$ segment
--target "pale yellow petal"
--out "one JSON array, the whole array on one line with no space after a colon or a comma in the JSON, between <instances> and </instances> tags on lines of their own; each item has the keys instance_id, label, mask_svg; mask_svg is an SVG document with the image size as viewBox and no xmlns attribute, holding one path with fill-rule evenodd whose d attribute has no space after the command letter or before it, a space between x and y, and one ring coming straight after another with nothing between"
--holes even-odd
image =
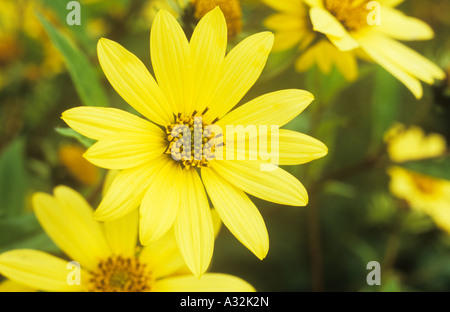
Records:
<instances>
[{"instance_id":1,"label":"pale yellow petal","mask_svg":"<svg viewBox=\"0 0 450 312\"><path fill-rule=\"evenodd\" d=\"M207 273L200 279L198 279L193 276L182 276L166 278L156 282L155 285L154 291L159 292L253 292L255 291L254 287L242 279L231 275L216 273Z\"/></svg>"},{"instance_id":2,"label":"pale yellow petal","mask_svg":"<svg viewBox=\"0 0 450 312\"><path fill-rule=\"evenodd\" d=\"M310 92L292 89L293 90L283 90L270 93L261 96L254 99L232 111L222 118L216 124L222 127L224 132L225 132L227 125L240 125L244 126L251 125L276 125L281 127L293 119L298 115L314 100L314 96Z\"/></svg>"},{"instance_id":3,"label":"pale yellow petal","mask_svg":"<svg viewBox=\"0 0 450 312\"><path fill-rule=\"evenodd\" d=\"M147 118L156 123L165 126L172 120L173 112L168 105L167 101L156 82L145 66L139 59L116 42L103 38L99 40L97 48L100 64L106 76L113 87L126 102Z\"/></svg>"},{"instance_id":4,"label":"pale yellow petal","mask_svg":"<svg viewBox=\"0 0 450 312\"><path fill-rule=\"evenodd\" d=\"M131 257L135 255L136 251L136 247L138 235L138 230L139 216L138 209L134 209L133 211L122 217L115 220L106 222L104 223L105 231L106 238L111 248L113 254L117 255L121 255L125 257Z\"/></svg>"},{"instance_id":5,"label":"pale yellow petal","mask_svg":"<svg viewBox=\"0 0 450 312\"><path fill-rule=\"evenodd\" d=\"M191 272L187 267L185 262L178 248L173 229L170 230L159 239L143 247L141 252L139 254L139 259L151 269L155 279L180 274L178 273L187 274Z\"/></svg>"},{"instance_id":6,"label":"pale yellow petal","mask_svg":"<svg viewBox=\"0 0 450 312\"><path fill-rule=\"evenodd\" d=\"M169 161L173 161L168 155L164 155L156 159L141 167L124 170L117 175L103 199L98 207L95 211L94 217L99 220L104 221L110 221L121 217L127 214L139 206L149 186L153 176Z\"/></svg>"},{"instance_id":7,"label":"pale yellow petal","mask_svg":"<svg viewBox=\"0 0 450 312\"><path fill-rule=\"evenodd\" d=\"M123 132L133 133L136 132L140 133L148 131L154 132L158 132L159 128L155 125L135 115L119 109L113 108L91 107L74 107L62 113L62 119L74 130L87 137L97 140Z\"/></svg>"},{"instance_id":8,"label":"pale yellow petal","mask_svg":"<svg viewBox=\"0 0 450 312\"><path fill-rule=\"evenodd\" d=\"M277 0L262 0L265 4L276 10L283 12L290 13L301 13L305 11L304 6L304 5L301 0L281 0L283 1Z\"/></svg>"},{"instance_id":9,"label":"pale yellow petal","mask_svg":"<svg viewBox=\"0 0 450 312\"><path fill-rule=\"evenodd\" d=\"M181 198L181 188L184 187L182 177L183 173L180 165L170 160L168 163L155 174L149 183L150 185L142 201L140 208L140 238L141 244L146 245L159 238L167 232L172 227L179 209Z\"/></svg>"},{"instance_id":10,"label":"pale yellow petal","mask_svg":"<svg viewBox=\"0 0 450 312\"><path fill-rule=\"evenodd\" d=\"M261 161L250 160L242 161L213 160L211 165L215 171L233 185L247 193L265 200L284 205L299 206L305 206L308 202L308 195L306 190L302 184L293 176L278 166L266 167L267 164ZM261 171L264 168L272 171Z\"/></svg>"},{"instance_id":11,"label":"pale yellow petal","mask_svg":"<svg viewBox=\"0 0 450 312\"><path fill-rule=\"evenodd\" d=\"M46 232L55 243L62 250L72 259L78 262L84 267L91 269L95 268L99 260L107 257L112 253L105 238L103 230L100 224L93 219L93 211L91 207L81 195L75 191L65 186L59 186L54 189L54 197L44 193L37 193L33 195L32 200L33 207L37 218Z\"/></svg>"},{"instance_id":12,"label":"pale yellow petal","mask_svg":"<svg viewBox=\"0 0 450 312\"><path fill-rule=\"evenodd\" d=\"M163 154L167 147L167 143L164 138L164 134L162 130L158 129L160 131L154 132L147 131L131 133L125 132L103 138L90 147L85 153L84 156L87 160L97 166L108 169L126 169L139 167L144 165Z\"/></svg>"},{"instance_id":13,"label":"pale yellow petal","mask_svg":"<svg viewBox=\"0 0 450 312\"><path fill-rule=\"evenodd\" d=\"M419 19L407 16L400 11L389 7L384 6L381 13L382 19L382 23L376 27L376 30L385 34L395 39L402 40L426 40L434 38L434 33L431 27L427 24Z\"/></svg>"},{"instance_id":14,"label":"pale yellow petal","mask_svg":"<svg viewBox=\"0 0 450 312\"><path fill-rule=\"evenodd\" d=\"M211 168L202 168L202 179L212 203L224 224L237 239L261 260L266 257L269 247L269 239L266 227L263 219L257 208L244 192L235 187L224 179Z\"/></svg>"},{"instance_id":15,"label":"pale yellow petal","mask_svg":"<svg viewBox=\"0 0 450 312\"><path fill-rule=\"evenodd\" d=\"M56 292L67 291L83 291L82 285L69 285L68 280L68 276L71 271L67 269L68 261L63 260L47 253L35 250L27 249L18 249L5 252L0 255L0 273L9 279L35 289L39 290Z\"/></svg>"},{"instance_id":16,"label":"pale yellow petal","mask_svg":"<svg viewBox=\"0 0 450 312\"><path fill-rule=\"evenodd\" d=\"M279 165L294 165L303 164L324 157L328 152L328 148L320 141L312 137L295 131L280 129L279 136Z\"/></svg>"},{"instance_id":17,"label":"pale yellow petal","mask_svg":"<svg viewBox=\"0 0 450 312\"><path fill-rule=\"evenodd\" d=\"M151 59L156 78L160 87L168 101L173 112L180 112L186 114L186 107L190 91L189 87L190 79L188 69L190 67L189 44L185 35L182 29L174 17L168 12L164 10L160 10L153 21L150 38L150 45Z\"/></svg>"},{"instance_id":18,"label":"pale yellow petal","mask_svg":"<svg viewBox=\"0 0 450 312\"><path fill-rule=\"evenodd\" d=\"M311 21L313 25L313 29L326 35L333 43L336 46L342 51L349 51L359 47L359 43L351 36L340 22L329 12L322 8L318 7L313 7L310 12Z\"/></svg>"},{"instance_id":19,"label":"pale yellow petal","mask_svg":"<svg viewBox=\"0 0 450 312\"><path fill-rule=\"evenodd\" d=\"M190 87L193 91L187 105L186 112L192 112L196 110L201 113L205 108L211 104L211 99L214 95L215 87L220 76L225 56L227 44L227 26L225 18L218 6L204 16L197 25L190 40L191 72L191 79L187 82L191 83Z\"/></svg>"},{"instance_id":20,"label":"pale yellow petal","mask_svg":"<svg viewBox=\"0 0 450 312\"><path fill-rule=\"evenodd\" d=\"M213 252L214 242L214 231L210 209L203 185L196 171L192 170L183 170L183 187L181 193L181 202L175 223L175 234L178 246L189 268L196 277L200 278L209 266Z\"/></svg>"},{"instance_id":21,"label":"pale yellow petal","mask_svg":"<svg viewBox=\"0 0 450 312\"><path fill-rule=\"evenodd\" d=\"M211 100L212 104L206 116L207 121L211 121L217 117L222 117L237 104L258 79L265 65L273 44L274 38L273 34L269 32L262 32L246 38L230 51L226 57L223 70L220 76L221 78L214 91L214 95Z\"/></svg>"},{"instance_id":22,"label":"pale yellow petal","mask_svg":"<svg viewBox=\"0 0 450 312\"><path fill-rule=\"evenodd\" d=\"M296 31L303 30L305 23L298 15L295 15L291 13L280 13L274 14L270 16L264 20L264 26L270 29L277 31Z\"/></svg>"}]
</instances>

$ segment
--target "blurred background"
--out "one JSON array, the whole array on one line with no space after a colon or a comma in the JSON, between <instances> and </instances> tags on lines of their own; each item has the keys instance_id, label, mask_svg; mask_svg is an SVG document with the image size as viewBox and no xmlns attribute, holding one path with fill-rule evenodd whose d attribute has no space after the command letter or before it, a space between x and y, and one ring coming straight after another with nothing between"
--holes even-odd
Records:
<instances>
[{"instance_id":1,"label":"blurred background","mask_svg":"<svg viewBox=\"0 0 450 312\"><path fill-rule=\"evenodd\" d=\"M359 61L359 79L347 82L336 69L325 75L315 67L304 73L296 72L292 62L298 50L294 50L272 53L261 77L241 103L262 94L282 89L297 88L311 91L316 98L309 108L285 127L308 134L326 143L330 153L324 158L305 165L285 167L304 183L310 195L308 207L287 207L252 198L264 217L271 242L268 257L261 262L223 227L216 241L214 256L210 271L228 273L241 277L262 291L450 291L450 221L440 220L426 209L415 209L409 200L393 194L387 169L391 166L384 134L396 123L419 126L425 134L438 133L450 143L450 79L430 86L424 84L424 97L418 100L397 80L375 64ZM42 230L32 211L29 198L36 190L51 193L55 186L64 184L82 193L94 207L99 203L105 172L83 160L82 154L93 142L70 130L60 118L62 112L69 108L82 105L115 107L131 111L131 107L126 104L108 83L99 66L96 54L96 43L101 36L118 42L139 57L150 70L149 36L152 20L159 7L172 11L183 24L187 33L193 29L186 17L191 9L182 1L80 0L81 14L80 25L67 23L67 0L0 0L0 252L18 248L33 248L63 255ZM399 6L400 10L429 24L437 34L433 40L407 44L450 73L450 0L407 0ZM242 0L241 26L228 44L230 49L248 35L265 30L263 20L274 12L260 1ZM436 159L415 162L404 166L439 182L450 180L449 147ZM381 265L381 286L369 286L366 281L369 261L378 261ZM450 194L443 194L439 207L442 216L450 215Z\"/></svg>"}]
</instances>

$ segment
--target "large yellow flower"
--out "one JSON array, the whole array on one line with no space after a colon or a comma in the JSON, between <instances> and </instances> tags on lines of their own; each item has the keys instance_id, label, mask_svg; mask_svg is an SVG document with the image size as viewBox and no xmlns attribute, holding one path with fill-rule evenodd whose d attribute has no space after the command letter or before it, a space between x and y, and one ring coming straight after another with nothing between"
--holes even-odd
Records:
<instances>
[{"instance_id":1,"label":"large yellow flower","mask_svg":"<svg viewBox=\"0 0 450 312\"><path fill-rule=\"evenodd\" d=\"M27 290L31 289L49 291L156 291L254 291L253 287L242 279L227 274L207 273L200 279L190 274L179 252L172 232L169 232L160 239L145 247L137 246L138 220L137 210L120 219L102 224L93 219L93 209L78 192L64 186L59 186L54 189L54 196L44 193L33 194L32 202L37 218L46 232L55 243L69 258L72 262L41 251L29 249L20 249L8 251L0 254L0 273L9 279L6 284L0 287L1 291ZM220 225L220 221L217 216L215 230L217 234Z\"/></svg>"},{"instance_id":2,"label":"large yellow flower","mask_svg":"<svg viewBox=\"0 0 450 312\"><path fill-rule=\"evenodd\" d=\"M444 79L445 73L437 66L427 59L408 47L398 42L397 40L409 41L430 39L434 37L432 29L425 23L417 19L406 16L395 8L403 0L383 0L377 1L359 0L263 0L273 7L280 10L282 14L277 17L278 23L274 20L268 22L271 27L278 30L285 28L290 32L283 31L283 38L295 33L285 44L299 42L303 40L310 41L310 29L321 34L343 53L338 59L334 53L329 52L328 58L334 60L343 73L343 64L346 63L350 66L348 70L351 77L354 73L353 55L348 53L352 53L363 58L376 62L398 79L418 98L422 98L423 92L420 80L432 85L436 79ZM309 4L309 20L305 22L304 3ZM327 55L323 55L316 60L326 59ZM324 39L319 38L319 42ZM279 23L282 19L283 23Z\"/></svg>"},{"instance_id":3,"label":"large yellow flower","mask_svg":"<svg viewBox=\"0 0 450 312\"><path fill-rule=\"evenodd\" d=\"M101 66L111 84L122 97L148 120L115 108L77 107L64 112L62 117L68 125L83 135L98 140L84 155L89 161L101 167L121 170L94 216L101 221L113 220L126 214L140 206L140 240L145 245L157 239L174 226L177 242L188 266L199 277L208 267L213 251L213 228L206 190L221 219L231 232L261 260L267 255L269 245L267 230L261 215L246 193L280 204L298 206L307 205L308 197L305 188L295 177L278 167L271 171L261 171L262 166L268 164L269 160L226 160L212 159L207 155L187 152L190 145L195 143L198 138L187 140L172 135L176 127L185 127L202 132L210 125L218 126L222 129L229 125L275 125L281 127L302 112L314 98L311 93L300 90L284 90L263 95L232 110L255 82L262 71L273 43L273 35L268 32L257 33L244 40L225 56L227 43L227 26L221 10L217 8L205 15L195 29L189 43L176 19L164 10L160 11L153 22L150 41L151 59L157 82L138 58L113 41L101 39L98 45L98 54ZM281 129L279 133L279 165L301 164L324 156L327 152L326 145L304 134ZM184 160L177 161L172 152L181 142L188 143L188 148L183 152ZM226 143L227 151L233 144Z\"/></svg>"},{"instance_id":4,"label":"large yellow flower","mask_svg":"<svg viewBox=\"0 0 450 312\"><path fill-rule=\"evenodd\" d=\"M416 210L421 211L431 216L438 226L449 232L450 232L450 181L444 180L429 176L406 169L396 165L394 165L388 168L388 173L390 177L390 183L389 187L392 194L397 197L406 201L410 207ZM409 161L440 157L446 152L446 143L445 139L442 135L435 133L431 133L426 135L422 129L416 126L412 126L408 128L401 124L396 124L386 134L385 139L387 146L388 155L392 162L399 164Z\"/></svg>"}]
</instances>

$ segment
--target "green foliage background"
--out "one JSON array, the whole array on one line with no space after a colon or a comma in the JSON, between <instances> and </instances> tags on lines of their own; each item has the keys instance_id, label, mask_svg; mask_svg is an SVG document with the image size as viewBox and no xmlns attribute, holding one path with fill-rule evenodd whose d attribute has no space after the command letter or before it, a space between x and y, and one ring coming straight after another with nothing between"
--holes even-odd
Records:
<instances>
[{"instance_id":1,"label":"green foliage background","mask_svg":"<svg viewBox=\"0 0 450 312\"><path fill-rule=\"evenodd\" d=\"M286 127L311 135L326 143L329 148L329 156L309 164L285 168L305 183L311 198L308 207L286 207L252 198L266 221L271 243L268 257L261 262L223 227L216 242L211 271L228 273L242 277L262 291L450 291L450 235L436 227L429 217L412 211L402 202L390 195L388 187L389 180L385 170L388 163L382 138L385 131L396 121L421 126L428 132L442 133L450 143L450 88L448 80L431 87L424 84L425 96L417 101L402 84L376 65L360 62L360 78L349 85L335 69L328 77L314 68L303 74L295 72L292 63L295 50L281 53L272 53L261 77L242 102L268 92L290 88L306 89L314 94L316 99L309 108ZM92 142L68 129L60 117L63 110L80 105L116 107L131 110L109 84L100 69L96 55L96 43L99 37L89 33L89 21L100 20L107 26L104 36L118 42L134 53L151 69L149 53L149 34L151 21L140 13L148 1L119 0L82 2L82 21L80 26L69 26L65 21L67 12L65 0L42 0L36 17L65 64L63 71L53 76L30 81L20 74L22 68L39 61L43 45L20 33L18 38L25 46L24 53L12 62L0 65L1 74L8 76L9 82L0 89L0 252L17 248L34 248L61 255L58 249L41 229L30 207L30 195L38 190L51 193L54 186L64 184L78 190L96 206L101 185L87 186L76 180L58 160L58 147L66 141L88 147ZM427 22L436 31L436 39L408 44L446 70L450 69L450 3L446 0L410 0L401 5L402 11ZM247 35L265 30L261 22L272 11L258 1L243 1L244 31L230 44L230 48ZM409 168L433 176L450 180L450 163L448 159L408 164ZM366 264L371 261L380 261L382 269L382 286L368 286Z\"/></svg>"}]
</instances>

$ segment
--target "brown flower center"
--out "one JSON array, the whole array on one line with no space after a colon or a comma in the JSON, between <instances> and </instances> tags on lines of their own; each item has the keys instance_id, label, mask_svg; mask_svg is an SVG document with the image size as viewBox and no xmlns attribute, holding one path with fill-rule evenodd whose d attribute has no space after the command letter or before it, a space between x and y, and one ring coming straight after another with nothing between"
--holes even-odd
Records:
<instances>
[{"instance_id":1,"label":"brown flower center","mask_svg":"<svg viewBox=\"0 0 450 312\"><path fill-rule=\"evenodd\" d=\"M324 0L324 5L327 10L340 21L347 30L351 31L355 31L360 29L368 25L367 19L370 12L366 5L371 1L367 0Z\"/></svg>"}]
</instances>

